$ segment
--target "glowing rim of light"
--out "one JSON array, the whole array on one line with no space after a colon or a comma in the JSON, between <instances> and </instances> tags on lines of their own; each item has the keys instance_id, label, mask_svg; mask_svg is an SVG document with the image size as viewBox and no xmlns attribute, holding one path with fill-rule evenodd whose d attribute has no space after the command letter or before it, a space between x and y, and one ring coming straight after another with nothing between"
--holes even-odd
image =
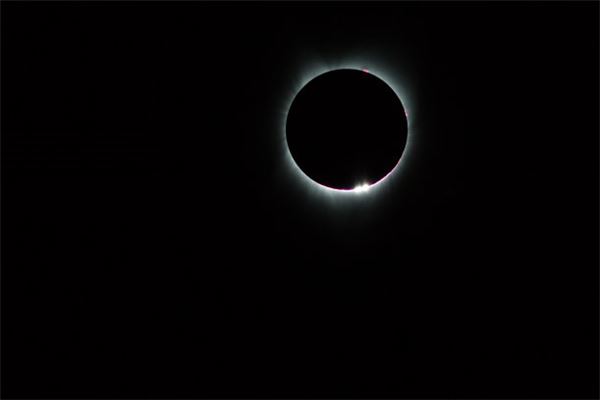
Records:
<instances>
[{"instance_id":1,"label":"glowing rim of light","mask_svg":"<svg viewBox=\"0 0 600 400\"><path fill-rule=\"evenodd\" d=\"M313 70L309 73L305 74L296 86L293 94L287 100L283 114L283 144L285 156L288 166L292 170L312 187L326 194L355 195L368 193L383 186L382 183L387 182L395 175L406 156L411 137L411 126L408 114L413 114L412 107L409 113L408 96L400 94L399 85L385 73L380 69L369 64L367 68L365 63L345 63L344 65L333 67L323 67ZM311 81L319 76L332 71L349 69L359 71L370 74L378 78L388 85L396 95L401 103L404 109L407 122L407 137L404 149L396 165L384 176L374 183L369 183L359 182L353 189L343 189L333 188L322 184L316 181L302 171L292 156L287 140L286 127L288 114L291 106L298 93Z\"/></svg>"}]
</instances>

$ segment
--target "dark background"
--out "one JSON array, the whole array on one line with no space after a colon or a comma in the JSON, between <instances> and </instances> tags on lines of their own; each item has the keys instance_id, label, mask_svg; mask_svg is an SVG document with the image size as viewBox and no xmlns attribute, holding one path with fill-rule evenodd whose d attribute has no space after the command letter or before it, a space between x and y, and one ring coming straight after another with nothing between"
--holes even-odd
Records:
<instances>
[{"instance_id":1,"label":"dark background","mask_svg":"<svg viewBox=\"0 0 600 400\"><path fill-rule=\"evenodd\" d=\"M2 397L81 398L174 397L579 398L598 397L598 2L462 3L182 3L2 2ZM303 54L315 53L335 60L338 51L385 43L390 70L401 64L413 73L418 144L400 182L375 199L334 201L303 191L298 176L283 173L277 110L288 101L291 77L303 68Z\"/></svg>"}]
</instances>

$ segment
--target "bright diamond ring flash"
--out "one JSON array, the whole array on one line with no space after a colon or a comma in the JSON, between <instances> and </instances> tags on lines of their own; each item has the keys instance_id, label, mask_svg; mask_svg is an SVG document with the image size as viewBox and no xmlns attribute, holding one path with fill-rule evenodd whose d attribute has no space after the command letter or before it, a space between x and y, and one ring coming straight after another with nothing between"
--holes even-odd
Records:
<instances>
[{"instance_id":1,"label":"bright diamond ring flash","mask_svg":"<svg viewBox=\"0 0 600 400\"><path fill-rule=\"evenodd\" d=\"M358 193L363 193L368 191L370 187L370 185L366 184L362 184L357 186L353 189L353 192Z\"/></svg>"}]
</instances>

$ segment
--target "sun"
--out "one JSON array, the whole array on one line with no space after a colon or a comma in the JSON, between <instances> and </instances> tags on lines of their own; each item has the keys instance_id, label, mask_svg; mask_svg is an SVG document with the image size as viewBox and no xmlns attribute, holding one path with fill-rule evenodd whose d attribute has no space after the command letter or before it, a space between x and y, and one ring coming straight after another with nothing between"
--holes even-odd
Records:
<instances>
[{"instance_id":1,"label":"sun","mask_svg":"<svg viewBox=\"0 0 600 400\"><path fill-rule=\"evenodd\" d=\"M368 63L363 60L354 60L325 65L313 65L300 71L298 78L292 83L292 87L287 98L283 102L283 108L280 112L281 118L279 125L279 135L286 173L286 181L294 183L310 196L323 197L332 199L353 197L354 198L373 197L384 189L392 186L396 183L399 173L403 169L412 151L415 133L412 121L415 114L415 108L409 92L397 77L400 73L400 68L397 72L393 67L384 63L372 62ZM352 189L342 189L332 188L321 184L312 179L301 170L292 157L286 138L286 124L288 112L295 97L305 85L313 79L325 73L341 69L353 69L374 75L386 83L399 98L404 108L407 117L408 129L406 145L403 153L398 162L387 175L376 182L370 183L360 182Z\"/></svg>"},{"instance_id":2,"label":"sun","mask_svg":"<svg viewBox=\"0 0 600 400\"><path fill-rule=\"evenodd\" d=\"M403 93L395 83L386 73L374 66L367 67L365 63L350 63L330 68L317 68L303 75L303 79L295 85L293 95L289 97L285 103L285 109L281 125L281 131L284 157L286 166L292 178L300 184L306 187L308 191L314 194L322 194L330 196L361 195L373 195L381 187L391 183L393 175L396 175L400 166L403 162L411 141L411 127L408 109L412 110L412 105L406 100L407 96L403 96L399 93ZM396 94L400 100L405 110L409 127L405 151L394 168L385 176L376 182L370 183L359 183L352 189L338 189L329 187L321 184L312 179L301 170L294 160L292 156L287 142L285 129L288 112L295 97L302 88L314 78L327 72L333 71L339 69L353 69L373 74L388 84Z\"/></svg>"}]
</instances>

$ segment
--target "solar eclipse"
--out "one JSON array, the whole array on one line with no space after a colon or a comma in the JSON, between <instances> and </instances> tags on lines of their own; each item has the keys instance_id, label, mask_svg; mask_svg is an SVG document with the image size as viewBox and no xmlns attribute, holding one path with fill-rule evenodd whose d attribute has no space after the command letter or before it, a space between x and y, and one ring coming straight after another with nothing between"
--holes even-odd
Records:
<instances>
[{"instance_id":1,"label":"solar eclipse","mask_svg":"<svg viewBox=\"0 0 600 400\"><path fill-rule=\"evenodd\" d=\"M292 100L285 123L285 139L292 160L303 174L314 183L326 189L341 192L365 193L374 185L385 179L397 166L406 147L408 136L408 126L407 113L398 95L385 81L373 74L366 68L357 69L343 68L328 71L317 76L304 85Z\"/></svg>"}]
</instances>

